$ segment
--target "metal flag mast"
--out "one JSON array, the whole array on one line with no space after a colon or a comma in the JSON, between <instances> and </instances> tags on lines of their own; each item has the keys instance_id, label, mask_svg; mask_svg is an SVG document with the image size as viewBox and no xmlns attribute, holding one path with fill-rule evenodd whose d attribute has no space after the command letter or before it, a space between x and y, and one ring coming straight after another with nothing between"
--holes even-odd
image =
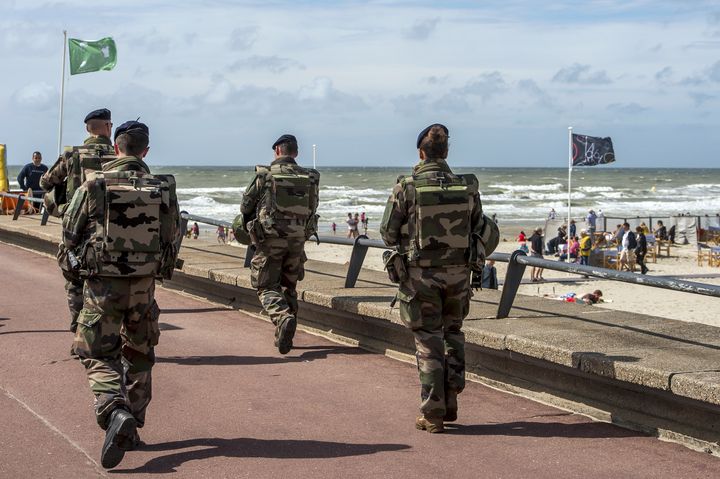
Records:
<instances>
[{"instance_id":1,"label":"metal flag mast","mask_svg":"<svg viewBox=\"0 0 720 479\"><path fill-rule=\"evenodd\" d=\"M567 228L568 241L567 244L567 261L571 262L569 247L570 245L570 233L571 211L571 180L573 161L573 148L572 133L573 127L569 125L568 130L568 139L569 143L568 148L568 205Z\"/></svg>"},{"instance_id":2,"label":"metal flag mast","mask_svg":"<svg viewBox=\"0 0 720 479\"><path fill-rule=\"evenodd\" d=\"M316 169L316 144L314 144L312 145L313 151L313 169Z\"/></svg>"},{"instance_id":3,"label":"metal flag mast","mask_svg":"<svg viewBox=\"0 0 720 479\"><path fill-rule=\"evenodd\" d=\"M63 50L62 61L60 94L59 115L58 140L58 157L62 152L62 142L63 122L64 100L65 78L66 57L67 51L67 31L63 29Z\"/></svg>"}]
</instances>

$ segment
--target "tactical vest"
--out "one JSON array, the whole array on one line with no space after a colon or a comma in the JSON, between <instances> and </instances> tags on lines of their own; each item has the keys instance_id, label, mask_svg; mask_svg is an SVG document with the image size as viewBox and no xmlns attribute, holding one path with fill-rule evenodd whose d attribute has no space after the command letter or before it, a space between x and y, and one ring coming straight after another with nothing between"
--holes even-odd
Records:
<instances>
[{"instance_id":1,"label":"tactical vest","mask_svg":"<svg viewBox=\"0 0 720 479\"><path fill-rule=\"evenodd\" d=\"M280 165L267 166L257 165L256 174L262 178L264 191L257 208L257 220L266 236L271 236L287 238L306 238L315 232L317 225L317 218L312 206L317 204L319 193L319 174L316 170Z\"/></svg>"},{"instance_id":2,"label":"tactical vest","mask_svg":"<svg viewBox=\"0 0 720 479\"><path fill-rule=\"evenodd\" d=\"M96 172L88 179L93 180L88 186L88 205L97 227L83 250L83 264L89 276L122 277L145 277L150 276L168 278L172 273L177 256L176 238L178 229L175 194L175 178L171 175L152 175L137 171Z\"/></svg>"},{"instance_id":3,"label":"tactical vest","mask_svg":"<svg viewBox=\"0 0 720 479\"><path fill-rule=\"evenodd\" d=\"M443 172L433 171L402 178L404 189L408 191L407 186L412 186L415 217L408 224L414 224L414 231L408 231L410 238L408 257L410 264L425 267L461 265L469 265L471 228L471 216L474 204L474 198L478 190L477 180L474 175L456 175Z\"/></svg>"},{"instance_id":4,"label":"tactical vest","mask_svg":"<svg viewBox=\"0 0 720 479\"><path fill-rule=\"evenodd\" d=\"M67 175L62 184L56 186L44 195L44 202L48 212L54 216L62 216L75 192L86 180L89 172L100 171L103 163L117 158L112 145L102 144L86 144L79 146L73 146L64 153L65 158L59 158L58 163L65 160Z\"/></svg>"}]
</instances>

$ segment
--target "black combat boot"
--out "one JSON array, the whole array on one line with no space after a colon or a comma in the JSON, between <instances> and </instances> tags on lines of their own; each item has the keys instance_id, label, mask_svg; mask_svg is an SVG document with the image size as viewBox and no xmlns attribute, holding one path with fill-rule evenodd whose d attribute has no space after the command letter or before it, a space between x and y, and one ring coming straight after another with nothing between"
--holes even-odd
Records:
<instances>
[{"instance_id":1,"label":"black combat boot","mask_svg":"<svg viewBox=\"0 0 720 479\"><path fill-rule=\"evenodd\" d=\"M136 421L132 414L124 409L118 408L111 413L101 454L101 464L104 468L109 469L118 465L123 458L129 444L131 444L136 432Z\"/></svg>"},{"instance_id":2,"label":"black combat boot","mask_svg":"<svg viewBox=\"0 0 720 479\"><path fill-rule=\"evenodd\" d=\"M443 418L443 422L453 422L457 420L458 410L458 404L457 399L458 395L457 391L449 390L445 392L445 396L446 412Z\"/></svg>"},{"instance_id":3,"label":"black combat boot","mask_svg":"<svg viewBox=\"0 0 720 479\"><path fill-rule=\"evenodd\" d=\"M281 354L287 354L291 349L293 345L293 339L297 325L297 321L295 317L290 317L283 320L283 322L277 327L276 334L275 345Z\"/></svg>"}]
</instances>

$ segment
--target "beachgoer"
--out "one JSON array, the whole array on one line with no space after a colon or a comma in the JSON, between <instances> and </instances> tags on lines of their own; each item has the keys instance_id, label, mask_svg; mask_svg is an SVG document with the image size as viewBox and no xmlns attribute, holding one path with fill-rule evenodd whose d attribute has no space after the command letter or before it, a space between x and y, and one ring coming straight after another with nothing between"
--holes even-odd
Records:
<instances>
[{"instance_id":1,"label":"beachgoer","mask_svg":"<svg viewBox=\"0 0 720 479\"><path fill-rule=\"evenodd\" d=\"M226 242L226 235L225 228L222 226L218 226L217 231L216 229L217 239L218 243L225 244Z\"/></svg>"},{"instance_id":2,"label":"beachgoer","mask_svg":"<svg viewBox=\"0 0 720 479\"><path fill-rule=\"evenodd\" d=\"M571 237L575 237L576 235L576 224L574 219L571 219L570 221L569 232L569 236Z\"/></svg>"},{"instance_id":3,"label":"beachgoer","mask_svg":"<svg viewBox=\"0 0 720 479\"><path fill-rule=\"evenodd\" d=\"M348 228L347 238L356 238L358 235L358 226L357 221L353 218L352 213L348 213L348 218L346 221Z\"/></svg>"},{"instance_id":4,"label":"beachgoer","mask_svg":"<svg viewBox=\"0 0 720 479\"><path fill-rule=\"evenodd\" d=\"M465 387L465 365L463 319L468 314L470 297L470 272L480 270L485 258L484 243L469 240L474 233L487 233L475 175L454 175L446 161L448 150L448 132L446 127L435 124L422 131L416 140L420 161L413 169L412 176L400 177L388 200L379 232L387 246L399 246L404 239L402 230L412 224L409 241L413 246L413 258L404 257L405 274L398 291L401 319L412 331L415 339L417 363L421 385L421 415L415 421L416 428L433 433L444 432L444 423L457 420L457 396ZM431 193L439 188L453 188L453 195L442 199L444 203L432 205L432 199L441 199L441 195ZM429 211L415 207L415 200L420 193ZM458 219L452 223L445 221L445 217ZM461 244L473 244L470 251Z\"/></svg>"},{"instance_id":5,"label":"beachgoer","mask_svg":"<svg viewBox=\"0 0 720 479\"><path fill-rule=\"evenodd\" d=\"M589 265L589 260L592 248L592 240L587 231L584 229L581 231L581 235L579 243L580 261L580 265Z\"/></svg>"},{"instance_id":6,"label":"beachgoer","mask_svg":"<svg viewBox=\"0 0 720 479\"><path fill-rule=\"evenodd\" d=\"M194 222L193 226L192 227L192 235L193 239L198 239L199 233L200 233L199 226L197 222Z\"/></svg>"},{"instance_id":7,"label":"beachgoer","mask_svg":"<svg viewBox=\"0 0 720 479\"><path fill-rule=\"evenodd\" d=\"M38 150L32 153L32 161L24 166L21 170L17 178L21 190L25 191L32 190L32 196L36 198L42 197L42 190L40 184L41 177L48 171L48 167L42 163L42 155Z\"/></svg>"},{"instance_id":8,"label":"beachgoer","mask_svg":"<svg viewBox=\"0 0 720 479\"><path fill-rule=\"evenodd\" d=\"M520 243L525 242L527 239L526 234L521 230L518 236L517 241Z\"/></svg>"},{"instance_id":9,"label":"beachgoer","mask_svg":"<svg viewBox=\"0 0 720 479\"><path fill-rule=\"evenodd\" d=\"M530 238L530 256L543 259L543 245L542 228L537 226L534 231ZM535 282L540 281L544 279L542 276L543 268L539 268L534 266L531 269L531 281Z\"/></svg>"},{"instance_id":10,"label":"beachgoer","mask_svg":"<svg viewBox=\"0 0 720 479\"><path fill-rule=\"evenodd\" d=\"M365 222L366 215L364 211L363 211L360 216L360 223L362 224L366 223Z\"/></svg>"},{"instance_id":11,"label":"beachgoer","mask_svg":"<svg viewBox=\"0 0 720 479\"><path fill-rule=\"evenodd\" d=\"M551 220L555 220L557 216L557 214L554 208L551 208L550 212L548 214L548 219Z\"/></svg>"},{"instance_id":12,"label":"beachgoer","mask_svg":"<svg viewBox=\"0 0 720 479\"><path fill-rule=\"evenodd\" d=\"M135 449L141 444L137 429L145 424L146 410L152 398L152 370L155 360L154 346L158 344L160 331L158 323L160 312L154 297L156 276L169 280L176 260L172 243L180 223L174 180L152 175L144 159L148 151L149 129L145 124L130 120L115 130L115 147L119 157L102 165L102 175L87 181L77 189L63 218L63 244L69 250L87 250L102 244L102 254L92 255L92 262L80 257L83 270L91 270L84 282L84 304L80 313L72 350L84 367L91 390L95 395L94 409L98 425L106 431L100 462L105 469L118 466L126 451ZM128 245L143 245L146 249L131 262L127 262Z\"/></svg>"},{"instance_id":13,"label":"beachgoer","mask_svg":"<svg viewBox=\"0 0 720 479\"><path fill-rule=\"evenodd\" d=\"M579 242L577 237L571 237L567 246L567 248L564 253L559 256L559 261L566 261L568 256L568 251L571 260L576 260L578 256L580 245L579 247Z\"/></svg>"},{"instance_id":14,"label":"beachgoer","mask_svg":"<svg viewBox=\"0 0 720 479\"><path fill-rule=\"evenodd\" d=\"M666 240L668 239L668 235L667 228L664 226L663 221L659 220L657 222L657 227L654 233L656 239L661 240Z\"/></svg>"},{"instance_id":15,"label":"beachgoer","mask_svg":"<svg viewBox=\"0 0 720 479\"><path fill-rule=\"evenodd\" d=\"M623 226L624 235L623 235L620 259L620 268L630 270L630 264L633 259L633 252L637 245L635 234L630 229L629 223L625 222Z\"/></svg>"},{"instance_id":16,"label":"beachgoer","mask_svg":"<svg viewBox=\"0 0 720 479\"><path fill-rule=\"evenodd\" d=\"M335 234L336 236L337 224L333 221L331 225L331 228L334 236Z\"/></svg>"},{"instance_id":17,"label":"beachgoer","mask_svg":"<svg viewBox=\"0 0 720 479\"><path fill-rule=\"evenodd\" d=\"M482 271L482 282L481 284L483 289L498 289L498 284L497 271L495 265L494 267L495 261L493 260L486 260L485 265Z\"/></svg>"},{"instance_id":18,"label":"beachgoer","mask_svg":"<svg viewBox=\"0 0 720 479\"><path fill-rule=\"evenodd\" d=\"M251 285L256 289L261 305L275 326L275 344L280 354L286 354L292 349L297 323L298 304L296 288L298 281L304 277L304 264L307 258L304 250L306 240L317 232L316 215L319 199L319 185L320 173L316 170L299 166L296 161L298 154L298 144L295 136L286 134L279 137L272 146L275 158L271 166L256 166L256 175L242 196L241 214L263 220L260 225L254 224L247 229L254 232L251 236L256 252L251 263ZM264 201L271 194L275 202Z\"/></svg>"},{"instance_id":19,"label":"beachgoer","mask_svg":"<svg viewBox=\"0 0 720 479\"><path fill-rule=\"evenodd\" d=\"M93 169L100 169L103 162L116 159L114 147L110 138L112 131L111 112L105 108L89 112L84 119L86 130L89 135L84 141L82 146L76 146L62 154L55 163L40 179L40 187L45 190L44 203L49 213L62 218L69 202L72 198L76 187L85 183L86 179L85 173ZM75 332L77 328L77 318L83 305L83 281L77 272L65 261L60 261L63 275L66 281L65 286L67 300L71 318L70 325L70 331ZM66 259L68 254L65 250L58 253L58 259ZM72 252L77 257L80 252Z\"/></svg>"},{"instance_id":20,"label":"beachgoer","mask_svg":"<svg viewBox=\"0 0 720 479\"><path fill-rule=\"evenodd\" d=\"M634 250L635 257L636 259L636 263L640 265L641 269L641 274L645 274L649 271L645 264L644 260L647 253L647 243L645 234L641 225L636 228L636 246Z\"/></svg>"},{"instance_id":21,"label":"beachgoer","mask_svg":"<svg viewBox=\"0 0 720 479\"><path fill-rule=\"evenodd\" d=\"M529 249L526 241L521 241L518 247L518 250L522 251L527 254L529 253Z\"/></svg>"},{"instance_id":22,"label":"beachgoer","mask_svg":"<svg viewBox=\"0 0 720 479\"><path fill-rule=\"evenodd\" d=\"M614 240L618 248L618 252L621 248L623 239L625 232L625 230L622 224L617 224L614 236Z\"/></svg>"},{"instance_id":23,"label":"beachgoer","mask_svg":"<svg viewBox=\"0 0 720 479\"><path fill-rule=\"evenodd\" d=\"M586 304L591 305L597 304L597 303L602 301L602 297L603 295L601 290L596 290L591 293L588 293L582 296L581 300Z\"/></svg>"},{"instance_id":24,"label":"beachgoer","mask_svg":"<svg viewBox=\"0 0 720 479\"><path fill-rule=\"evenodd\" d=\"M644 223L646 222L641 222L639 226L644 234L650 234L650 230L646 224Z\"/></svg>"},{"instance_id":25,"label":"beachgoer","mask_svg":"<svg viewBox=\"0 0 720 479\"><path fill-rule=\"evenodd\" d=\"M597 217L594 211L595 210L590 209L586 218L587 228L587 232L592 239L596 230L596 221Z\"/></svg>"}]
</instances>

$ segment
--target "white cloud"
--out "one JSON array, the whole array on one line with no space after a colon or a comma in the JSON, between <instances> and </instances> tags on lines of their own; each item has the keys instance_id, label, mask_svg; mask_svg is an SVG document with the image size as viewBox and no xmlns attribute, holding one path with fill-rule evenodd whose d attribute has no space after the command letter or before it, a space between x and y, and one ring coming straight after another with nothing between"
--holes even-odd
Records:
<instances>
[{"instance_id":1,"label":"white cloud","mask_svg":"<svg viewBox=\"0 0 720 479\"><path fill-rule=\"evenodd\" d=\"M57 89L44 82L35 82L27 85L12 93L12 100L15 105L21 108L26 108L34 111L41 112L53 107L59 100L59 95Z\"/></svg>"}]
</instances>

